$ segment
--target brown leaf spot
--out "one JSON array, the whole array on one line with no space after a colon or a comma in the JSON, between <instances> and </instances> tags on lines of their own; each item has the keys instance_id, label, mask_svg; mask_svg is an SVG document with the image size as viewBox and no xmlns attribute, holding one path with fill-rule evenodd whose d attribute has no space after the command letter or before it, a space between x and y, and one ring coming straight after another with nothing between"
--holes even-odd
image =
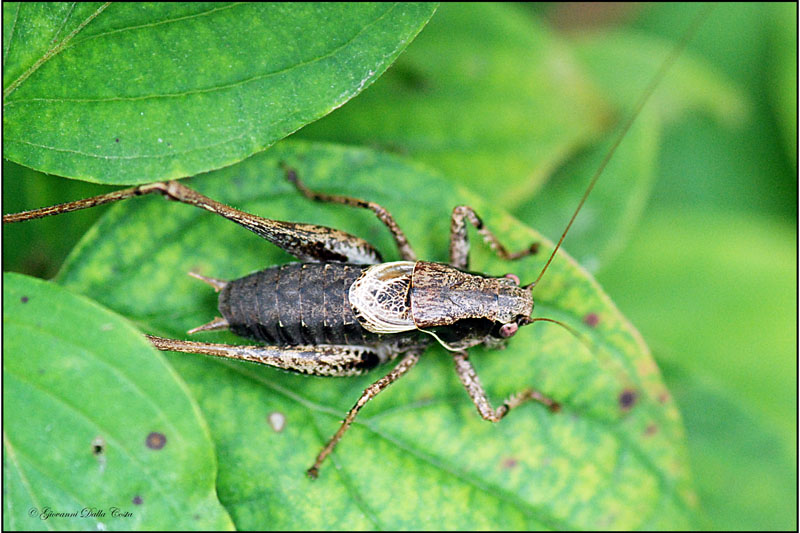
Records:
<instances>
[{"instance_id":1,"label":"brown leaf spot","mask_svg":"<svg viewBox=\"0 0 800 533\"><path fill-rule=\"evenodd\" d=\"M143 500L141 496L137 495L132 499L132 503L135 505L141 505L143 502Z\"/></svg>"},{"instance_id":2,"label":"brown leaf spot","mask_svg":"<svg viewBox=\"0 0 800 533\"><path fill-rule=\"evenodd\" d=\"M156 432L152 432L147 435L146 441L146 446L151 449L156 450L162 449L165 445L167 440L165 435L161 433Z\"/></svg>"},{"instance_id":3,"label":"brown leaf spot","mask_svg":"<svg viewBox=\"0 0 800 533\"><path fill-rule=\"evenodd\" d=\"M29 298L26 296L22 296L20 299L21 303L23 303L24 304L28 302Z\"/></svg>"},{"instance_id":4,"label":"brown leaf spot","mask_svg":"<svg viewBox=\"0 0 800 533\"><path fill-rule=\"evenodd\" d=\"M629 411L635 404L638 398L638 395L636 391L632 389L625 389L620 393L618 401L620 406L623 411Z\"/></svg>"},{"instance_id":5,"label":"brown leaf spot","mask_svg":"<svg viewBox=\"0 0 800 533\"><path fill-rule=\"evenodd\" d=\"M101 473L105 470L107 463L107 459L105 455L106 441L100 436L96 436L92 441L91 445L92 453L95 457L98 463L98 468Z\"/></svg>"},{"instance_id":6,"label":"brown leaf spot","mask_svg":"<svg viewBox=\"0 0 800 533\"><path fill-rule=\"evenodd\" d=\"M600 319L598 314L592 312L585 315L583 321L587 326L594 328L598 324Z\"/></svg>"},{"instance_id":7,"label":"brown leaf spot","mask_svg":"<svg viewBox=\"0 0 800 533\"><path fill-rule=\"evenodd\" d=\"M96 456L103 454L105 450L105 440L99 436L92 440L92 453Z\"/></svg>"},{"instance_id":8,"label":"brown leaf spot","mask_svg":"<svg viewBox=\"0 0 800 533\"><path fill-rule=\"evenodd\" d=\"M657 398L659 403L664 404L669 400L669 393L665 391L663 391Z\"/></svg>"},{"instance_id":9,"label":"brown leaf spot","mask_svg":"<svg viewBox=\"0 0 800 533\"><path fill-rule=\"evenodd\" d=\"M516 467L518 463L516 459L512 457L507 457L509 458L505 458L502 462L502 467L506 469L512 469Z\"/></svg>"},{"instance_id":10,"label":"brown leaf spot","mask_svg":"<svg viewBox=\"0 0 800 533\"><path fill-rule=\"evenodd\" d=\"M651 436L657 433L658 431L658 427L656 424L652 423L645 428L644 434L646 436Z\"/></svg>"}]
</instances>

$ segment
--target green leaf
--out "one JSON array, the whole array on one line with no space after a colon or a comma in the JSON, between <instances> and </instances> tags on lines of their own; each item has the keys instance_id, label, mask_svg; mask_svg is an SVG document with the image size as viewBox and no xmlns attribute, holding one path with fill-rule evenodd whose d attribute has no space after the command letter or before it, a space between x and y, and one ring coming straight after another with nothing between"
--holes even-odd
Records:
<instances>
[{"instance_id":1,"label":"green leaf","mask_svg":"<svg viewBox=\"0 0 800 533\"><path fill-rule=\"evenodd\" d=\"M209 422L219 455L219 496L240 529L359 528L385 529L478 528L507 529L558 528L679 528L693 524L693 504L681 419L641 338L591 278L568 257L560 253L535 291L536 315L561 320L582 334L586 344L556 325L540 323L518 332L505 351L472 350L472 359L494 404L530 385L563 403L563 412L555 415L538 405L521 406L496 426L481 420L454 373L446 351L429 349L416 369L368 404L313 483L302 474L363 389L387 371L349 379L316 378L289 374L266 367L184 354L167 354L170 361L187 383ZM328 225L352 232L376 244L390 260L397 258L387 231L370 212L308 202L282 179L281 161L296 169L308 186L332 193L356 195L382 204L393 213L422 259L446 261L450 209L457 204L470 204L513 251L541 240L542 254L511 264L497 260L473 234L472 269L500 275L513 270L526 282L534 280L552 245L510 216L428 170L398 158L359 149L287 141L236 166L190 180L187 184L216 199L259 215ZM145 197L115 207L82 240L58 277L60 283L95 298L139 324L145 331L184 339L185 331L217 315L215 293L184 274L190 270L229 280L292 258L240 227L198 209ZM200 341L243 343L229 333L207 332L197 336ZM283 417L286 426L278 431L269 417Z\"/></svg>"},{"instance_id":2,"label":"green leaf","mask_svg":"<svg viewBox=\"0 0 800 533\"><path fill-rule=\"evenodd\" d=\"M131 324L86 298L35 278L9 273L3 276L3 388L4 529L231 529L230 519L215 497L216 460L207 427L179 377ZM51 513L78 513L73 517L47 516ZM86 517L84 509L103 512ZM113 507L124 515L113 516Z\"/></svg>"},{"instance_id":3,"label":"green leaf","mask_svg":"<svg viewBox=\"0 0 800 533\"><path fill-rule=\"evenodd\" d=\"M582 72L570 50L544 23L519 7L498 4L456 3L443 5L432 22L386 75L356 100L300 133L302 137L376 146L410 155L444 172L449 177L506 206L515 206L530 195L570 153L599 134L610 111Z\"/></svg>"},{"instance_id":4,"label":"green leaf","mask_svg":"<svg viewBox=\"0 0 800 533\"><path fill-rule=\"evenodd\" d=\"M76 3L4 3L3 79L4 157L44 172L100 183L142 183L196 174L238 162L340 106L374 81L392 62L430 18L435 8L433 4L173 3Z\"/></svg>"}]
</instances>

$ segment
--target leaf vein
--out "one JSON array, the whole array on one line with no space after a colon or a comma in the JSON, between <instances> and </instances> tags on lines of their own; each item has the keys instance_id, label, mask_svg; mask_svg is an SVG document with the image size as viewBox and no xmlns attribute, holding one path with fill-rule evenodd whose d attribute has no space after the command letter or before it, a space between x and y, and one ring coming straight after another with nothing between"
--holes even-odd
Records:
<instances>
[{"instance_id":1,"label":"leaf vein","mask_svg":"<svg viewBox=\"0 0 800 533\"><path fill-rule=\"evenodd\" d=\"M123 160L152 159L169 158L184 154L215 148L240 140L248 135L248 132L244 132L237 136L214 143L189 149L182 151L176 151L164 154L140 154L123 156L119 156L103 154L98 154L66 148L60 148L18 139L6 139L5 142L25 144L37 148L59 152L71 153L82 156L108 160Z\"/></svg>"},{"instance_id":2,"label":"leaf vein","mask_svg":"<svg viewBox=\"0 0 800 533\"><path fill-rule=\"evenodd\" d=\"M32 74L46 62L53 57L62 51L73 37L79 33L87 25L104 11L111 3L107 2L101 6L85 20L72 32L54 47L49 50L25 72L5 89L3 95L3 99L6 100L10 94Z\"/></svg>"},{"instance_id":3,"label":"leaf vein","mask_svg":"<svg viewBox=\"0 0 800 533\"><path fill-rule=\"evenodd\" d=\"M177 92L124 97L117 96L104 98L32 98L16 100L5 102L4 106L33 102L56 103L94 103L139 101L166 98L178 98L200 94L204 94L227 90L272 77L288 73L296 69L303 68L330 58L352 44L355 40L372 26L384 19L396 6L396 5L382 15L363 27L354 35L342 44L326 53L277 70L254 76L228 84ZM379 65L383 65L387 57L391 56L393 51L381 58Z\"/></svg>"},{"instance_id":4,"label":"leaf vein","mask_svg":"<svg viewBox=\"0 0 800 533\"><path fill-rule=\"evenodd\" d=\"M61 23L52 40L56 41L58 37L61 33L70 17L73 12L77 2L72 2L70 7Z\"/></svg>"},{"instance_id":5,"label":"leaf vein","mask_svg":"<svg viewBox=\"0 0 800 533\"><path fill-rule=\"evenodd\" d=\"M207 11L160 21L121 28L89 36L83 39L74 41L68 48L70 48L93 39L127 31L131 31L144 28L148 28L180 21L207 16L216 12L231 8L240 5L245 4L245 2L236 2L223 6L214 8Z\"/></svg>"},{"instance_id":6,"label":"leaf vein","mask_svg":"<svg viewBox=\"0 0 800 533\"><path fill-rule=\"evenodd\" d=\"M4 53L3 61L3 65L5 65L7 57L12 45L18 20L19 18L19 13L21 9L22 2L17 2L17 8L10 32L8 46Z\"/></svg>"},{"instance_id":7,"label":"leaf vein","mask_svg":"<svg viewBox=\"0 0 800 533\"><path fill-rule=\"evenodd\" d=\"M3 440L4 446L7 452L6 456L14 465L21 479L22 483L34 504L39 509L43 508L23 471L23 470L17 459L15 446L13 446L8 437L4 427L3 432ZM47 529L51 530L53 529L48 522ZM10 501L10 497L6 494L6 501ZM9 514L13 520L14 514L13 512ZM16 529L12 527L11 529Z\"/></svg>"}]
</instances>

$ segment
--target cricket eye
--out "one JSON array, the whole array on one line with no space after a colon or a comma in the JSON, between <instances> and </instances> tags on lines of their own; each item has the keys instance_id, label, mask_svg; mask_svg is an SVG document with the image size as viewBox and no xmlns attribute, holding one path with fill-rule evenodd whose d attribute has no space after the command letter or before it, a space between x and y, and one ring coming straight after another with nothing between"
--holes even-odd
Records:
<instances>
[{"instance_id":1,"label":"cricket eye","mask_svg":"<svg viewBox=\"0 0 800 533\"><path fill-rule=\"evenodd\" d=\"M500 327L499 332L500 336L504 338L508 338L514 335L518 331L518 326L516 322L511 322Z\"/></svg>"}]
</instances>

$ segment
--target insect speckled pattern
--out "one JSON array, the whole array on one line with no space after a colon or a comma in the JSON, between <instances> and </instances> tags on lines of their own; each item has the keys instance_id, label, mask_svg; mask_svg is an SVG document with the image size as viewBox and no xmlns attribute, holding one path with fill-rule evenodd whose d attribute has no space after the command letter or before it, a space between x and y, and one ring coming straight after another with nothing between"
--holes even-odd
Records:
<instances>
[{"instance_id":1,"label":"insect speckled pattern","mask_svg":"<svg viewBox=\"0 0 800 533\"><path fill-rule=\"evenodd\" d=\"M456 206L451 214L449 264L418 261L409 241L387 209L371 201L310 191L292 168L285 167L286 178L311 200L334 203L371 210L390 231L403 262L384 263L380 254L369 242L334 228L263 218L217 202L176 181L153 183L36 211L4 216L4 222L14 222L90 207L142 195L155 194L210 211L247 228L297 258L301 262L272 267L229 281L205 279L218 291L221 316L192 332L228 328L235 334L265 343L259 347L184 341L147 335L157 349L252 361L300 373L327 376L356 375L399 357L399 364L363 392L338 429L318 455L308 474L313 478L366 403L413 368L428 345L436 342L451 352L459 378L483 419L498 422L512 409L528 401L536 401L557 412L559 403L530 387L511 396L497 408L492 406L466 351L476 345L501 346L521 328L541 318L532 318L534 304L531 290L543 276L606 163L672 59L668 59L656 77L588 187L552 254L534 282L522 287L515 276L492 277L469 271L467 221L502 260L514 261L537 252L538 242L516 252L510 252L469 206Z\"/></svg>"}]
</instances>

